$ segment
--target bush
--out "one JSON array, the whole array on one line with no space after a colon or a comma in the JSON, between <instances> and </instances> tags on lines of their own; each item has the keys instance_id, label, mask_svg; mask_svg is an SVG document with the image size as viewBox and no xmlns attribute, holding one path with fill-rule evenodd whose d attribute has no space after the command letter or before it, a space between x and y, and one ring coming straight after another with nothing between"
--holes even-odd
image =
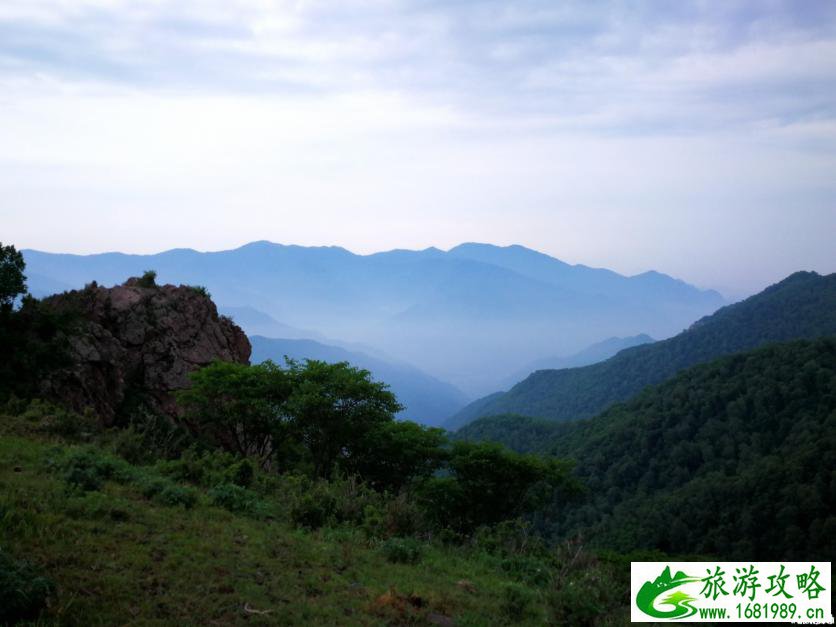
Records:
<instances>
[{"instance_id":1,"label":"bush","mask_svg":"<svg viewBox=\"0 0 836 627\"><path fill-rule=\"evenodd\" d=\"M254 467L249 459L242 459L228 468L226 474L227 477L232 484L245 488L252 486L255 473Z\"/></svg>"},{"instance_id":2,"label":"bush","mask_svg":"<svg viewBox=\"0 0 836 627\"><path fill-rule=\"evenodd\" d=\"M176 459L182 456L189 446L193 445L194 441L184 428L171 423L169 419L149 412L144 409L138 409L133 413L127 426L111 433L110 445L115 453L132 464L143 464L152 463L158 460Z\"/></svg>"},{"instance_id":3,"label":"bush","mask_svg":"<svg viewBox=\"0 0 836 627\"><path fill-rule=\"evenodd\" d=\"M157 286L156 281L157 276L157 272L153 270L146 270L143 274L137 281L137 286L145 288L153 288Z\"/></svg>"},{"instance_id":4,"label":"bush","mask_svg":"<svg viewBox=\"0 0 836 627\"><path fill-rule=\"evenodd\" d=\"M300 497L291 509L291 521L297 526L312 529L317 529L326 525L333 519L336 508L336 498L327 490L327 484L317 484L310 492Z\"/></svg>"},{"instance_id":5,"label":"bush","mask_svg":"<svg viewBox=\"0 0 836 627\"><path fill-rule=\"evenodd\" d=\"M426 529L425 517L421 508L413 499L405 494L401 494L395 498L387 501L384 510L384 523L386 533L390 536L407 536L415 534Z\"/></svg>"},{"instance_id":6,"label":"bush","mask_svg":"<svg viewBox=\"0 0 836 627\"><path fill-rule=\"evenodd\" d=\"M25 561L14 560L0 549L0 624L13 624L23 621L36 620L41 611L46 607L49 599L54 594L56 589L55 584Z\"/></svg>"},{"instance_id":7,"label":"bush","mask_svg":"<svg viewBox=\"0 0 836 627\"><path fill-rule=\"evenodd\" d=\"M196 285L198 286L189 286L193 291L205 297L206 298L211 299L211 294L205 286Z\"/></svg>"},{"instance_id":8,"label":"bush","mask_svg":"<svg viewBox=\"0 0 836 627\"><path fill-rule=\"evenodd\" d=\"M501 606L503 611L509 619L515 622L521 621L530 617L533 613L533 607L536 601L534 593L524 586L517 584L506 584L503 589ZM573 625L575 623L564 623Z\"/></svg>"},{"instance_id":9,"label":"bush","mask_svg":"<svg viewBox=\"0 0 836 627\"><path fill-rule=\"evenodd\" d=\"M239 459L228 453L221 451L208 451L200 452L193 446L185 451L178 459L158 462L155 467L163 474L172 478L177 481L185 482L204 487L214 487L220 484L229 483L245 488L249 487L253 484L255 477L255 469L251 461L247 459Z\"/></svg>"},{"instance_id":10,"label":"bush","mask_svg":"<svg viewBox=\"0 0 836 627\"><path fill-rule=\"evenodd\" d=\"M106 480L111 480L123 483L133 480L133 469L123 461L102 455L94 450L89 449L72 453L57 465L63 472L63 477L69 486L77 488L83 491L99 490Z\"/></svg>"},{"instance_id":11,"label":"bush","mask_svg":"<svg viewBox=\"0 0 836 627\"><path fill-rule=\"evenodd\" d=\"M196 491L190 488L184 486L180 486L165 479L157 478L145 480L141 486L142 495L160 504L170 506L182 506L187 509L194 507L198 499Z\"/></svg>"},{"instance_id":12,"label":"bush","mask_svg":"<svg viewBox=\"0 0 836 627\"><path fill-rule=\"evenodd\" d=\"M629 560L607 560L587 553L578 545L570 543L558 550L557 561L560 566L547 597L551 621L555 624L576 625L580 627L593 627L623 624L628 621L629 577Z\"/></svg>"},{"instance_id":13,"label":"bush","mask_svg":"<svg viewBox=\"0 0 836 627\"><path fill-rule=\"evenodd\" d=\"M70 518L83 518L99 520L107 519L116 522L125 522L131 517L125 502L100 492L90 491L78 496L67 499L64 511Z\"/></svg>"},{"instance_id":14,"label":"bush","mask_svg":"<svg viewBox=\"0 0 836 627\"><path fill-rule=\"evenodd\" d=\"M516 555L502 559L500 566L503 571L515 580L526 585L540 587L547 585L551 580L551 570L549 564L543 560L531 556L521 555Z\"/></svg>"},{"instance_id":15,"label":"bush","mask_svg":"<svg viewBox=\"0 0 836 627\"><path fill-rule=\"evenodd\" d=\"M531 523L520 519L515 519L502 522L492 526L483 526L476 530L473 537L474 545L491 554L505 556L528 555L546 555L546 548L542 537L534 531Z\"/></svg>"},{"instance_id":16,"label":"bush","mask_svg":"<svg viewBox=\"0 0 836 627\"><path fill-rule=\"evenodd\" d=\"M216 506L221 507L235 513L241 513L252 514L256 512L258 503L258 498L253 492L232 483L222 483L211 489L208 494L211 503Z\"/></svg>"},{"instance_id":17,"label":"bush","mask_svg":"<svg viewBox=\"0 0 836 627\"><path fill-rule=\"evenodd\" d=\"M391 563L416 564L420 562L423 556L423 545L418 541L412 538L391 538L382 545L382 551L386 559Z\"/></svg>"},{"instance_id":18,"label":"bush","mask_svg":"<svg viewBox=\"0 0 836 627\"><path fill-rule=\"evenodd\" d=\"M58 436L62 439L73 441L87 440L101 429L98 421L90 410L81 415L58 405L40 399L24 400L13 396L8 399L4 405L0 405L0 412L17 419L9 424L15 433L26 435L34 433Z\"/></svg>"}]
</instances>

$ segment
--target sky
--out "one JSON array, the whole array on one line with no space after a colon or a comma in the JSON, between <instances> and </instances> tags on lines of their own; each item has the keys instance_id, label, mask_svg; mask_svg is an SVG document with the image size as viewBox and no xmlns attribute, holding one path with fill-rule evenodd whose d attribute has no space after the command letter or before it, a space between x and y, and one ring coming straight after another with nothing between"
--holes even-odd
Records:
<instances>
[{"instance_id":1,"label":"sky","mask_svg":"<svg viewBox=\"0 0 836 627\"><path fill-rule=\"evenodd\" d=\"M304 245L340 245L360 254L396 248L449 247L467 241L525 245L573 263L605 267L630 275L653 268L734 298L752 293L798 269L836 272L836 1L816 0L576 2L467 0L158 0L140 3L115 0L1 0L0 5L0 241L55 252L153 252L178 247L217 251L260 239Z\"/></svg>"}]
</instances>

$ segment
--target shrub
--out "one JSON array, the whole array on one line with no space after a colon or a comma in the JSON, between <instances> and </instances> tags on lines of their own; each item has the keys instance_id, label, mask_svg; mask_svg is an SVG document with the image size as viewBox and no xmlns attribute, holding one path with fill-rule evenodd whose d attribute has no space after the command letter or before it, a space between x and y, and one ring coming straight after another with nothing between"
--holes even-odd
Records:
<instances>
[{"instance_id":1,"label":"shrub","mask_svg":"<svg viewBox=\"0 0 836 627\"><path fill-rule=\"evenodd\" d=\"M199 286L188 286L195 292L201 295L206 298L211 299L211 295L207 288L204 286L197 285Z\"/></svg>"},{"instance_id":2,"label":"shrub","mask_svg":"<svg viewBox=\"0 0 836 627\"><path fill-rule=\"evenodd\" d=\"M629 591L629 561L603 559L585 552L579 544L570 543L558 549L557 562L561 565L555 577L547 598L551 621L555 624L576 625L580 627L593 627L627 623Z\"/></svg>"},{"instance_id":3,"label":"shrub","mask_svg":"<svg viewBox=\"0 0 836 627\"><path fill-rule=\"evenodd\" d=\"M26 435L34 433L54 435L69 441L87 440L94 434L100 430L99 424L92 411L87 411L82 414L76 413L58 405L36 398L29 400L24 400L11 396L4 405L0 405L0 412L17 419L8 424L16 434Z\"/></svg>"},{"instance_id":4,"label":"shrub","mask_svg":"<svg viewBox=\"0 0 836 627\"><path fill-rule=\"evenodd\" d=\"M111 480L124 483L133 479L133 469L123 461L102 455L94 450L88 449L72 453L58 464L63 473L63 477L67 484L85 491L99 490L105 480Z\"/></svg>"},{"instance_id":5,"label":"shrub","mask_svg":"<svg viewBox=\"0 0 836 627\"><path fill-rule=\"evenodd\" d=\"M541 587L547 585L551 580L551 570L548 563L542 560L532 556L522 555L515 555L501 560L500 566L502 570L515 580L526 585Z\"/></svg>"},{"instance_id":6,"label":"shrub","mask_svg":"<svg viewBox=\"0 0 836 627\"><path fill-rule=\"evenodd\" d=\"M477 529L473 536L473 543L479 548L491 554L503 556L532 555L542 556L547 553L544 541L541 535L534 531L531 523L521 519L507 520L491 526L483 526Z\"/></svg>"},{"instance_id":7,"label":"shrub","mask_svg":"<svg viewBox=\"0 0 836 627\"><path fill-rule=\"evenodd\" d=\"M423 545L418 541L412 538L391 538L382 545L382 551L387 561L392 563L415 564L419 563L423 556Z\"/></svg>"},{"instance_id":8,"label":"shrub","mask_svg":"<svg viewBox=\"0 0 836 627\"><path fill-rule=\"evenodd\" d=\"M124 501L113 498L109 495L94 491L90 491L80 495L67 499L64 511L70 518L83 518L100 520L107 519L117 522L124 522L130 518L129 512L125 507Z\"/></svg>"},{"instance_id":9,"label":"shrub","mask_svg":"<svg viewBox=\"0 0 836 627\"><path fill-rule=\"evenodd\" d=\"M137 281L137 286L145 288L153 288L157 286L156 281L157 276L157 272L153 270L146 270L143 274Z\"/></svg>"},{"instance_id":10,"label":"shrub","mask_svg":"<svg viewBox=\"0 0 836 627\"><path fill-rule=\"evenodd\" d=\"M506 584L503 589L501 606L503 611L509 619L515 622L521 621L529 617L533 614L533 607L535 603L535 596L533 592L524 586L517 584ZM575 623L564 623L573 625Z\"/></svg>"},{"instance_id":11,"label":"shrub","mask_svg":"<svg viewBox=\"0 0 836 627\"><path fill-rule=\"evenodd\" d=\"M133 464L147 464L163 459L178 459L195 442L184 428L173 424L169 419L152 413L144 409L136 409L126 427L116 430L111 436L111 447L116 454Z\"/></svg>"},{"instance_id":12,"label":"shrub","mask_svg":"<svg viewBox=\"0 0 836 627\"><path fill-rule=\"evenodd\" d=\"M185 451L178 459L158 462L155 467L163 474L172 478L177 481L185 482L204 487L214 487L220 484L229 483L243 487L249 487L253 482L255 475L255 471L250 461L246 459L238 460L231 454L221 451L199 451L193 446Z\"/></svg>"},{"instance_id":13,"label":"shrub","mask_svg":"<svg viewBox=\"0 0 836 627\"><path fill-rule=\"evenodd\" d=\"M228 468L226 473L227 477L232 484L245 488L252 486L255 473L254 467L249 459L242 459Z\"/></svg>"},{"instance_id":14,"label":"shrub","mask_svg":"<svg viewBox=\"0 0 836 627\"><path fill-rule=\"evenodd\" d=\"M187 509L194 507L198 500L196 491L190 488L178 485L165 479L158 478L144 480L141 485L141 491L144 496L160 504L170 506L182 506Z\"/></svg>"},{"instance_id":15,"label":"shrub","mask_svg":"<svg viewBox=\"0 0 836 627\"><path fill-rule=\"evenodd\" d=\"M297 526L312 529L317 529L327 524L333 519L336 508L336 498L327 490L327 484L317 484L310 493L305 494L298 499L291 510L291 520Z\"/></svg>"},{"instance_id":16,"label":"shrub","mask_svg":"<svg viewBox=\"0 0 836 627\"><path fill-rule=\"evenodd\" d=\"M387 532L391 535L396 535L406 536L415 534L426 528L425 518L421 509L417 503L411 498L404 494L402 494L397 497L388 501L385 508L385 519Z\"/></svg>"},{"instance_id":17,"label":"shrub","mask_svg":"<svg viewBox=\"0 0 836 627\"><path fill-rule=\"evenodd\" d=\"M211 489L208 494L211 503L216 506L224 508L231 512L252 514L256 512L258 503L257 496L251 491L232 483L222 483Z\"/></svg>"},{"instance_id":18,"label":"shrub","mask_svg":"<svg viewBox=\"0 0 836 627\"><path fill-rule=\"evenodd\" d=\"M55 592L55 584L25 561L14 560L0 549L0 624L15 624L21 621L35 620L43 609L47 606L48 600Z\"/></svg>"}]
</instances>

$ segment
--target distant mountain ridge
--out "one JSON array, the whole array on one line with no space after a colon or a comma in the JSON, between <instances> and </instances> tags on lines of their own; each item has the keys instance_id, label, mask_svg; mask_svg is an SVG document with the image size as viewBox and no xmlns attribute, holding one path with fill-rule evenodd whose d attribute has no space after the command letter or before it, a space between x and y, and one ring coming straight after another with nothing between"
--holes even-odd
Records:
<instances>
[{"instance_id":1,"label":"distant mountain ridge","mask_svg":"<svg viewBox=\"0 0 836 627\"><path fill-rule=\"evenodd\" d=\"M609 338L595 343L581 351L567 356L543 358L530 363L507 379L507 389L519 382L535 371L560 369L580 367L603 361L613 356L624 349L654 342L653 338L646 334L638 335L624 338L616 337Z\"/></svg>"},{"instance_id":2,"label":"distant mountain ridge","mask_svg":"<svg viewBox=\"0 0 836 627\"><path fill-rule=\"evenodd\" d=\"M255 335L249 337L252 347L251 363L260 363L269 359L280 365L284 363L284 356L298 360L313 359L333 363L346 361L353 366L369 370L375 380L387 383L404 408L399 417L431 426L439 426L443 421L465 405L468 399L461 391L407 364L392 363L371 355L307 339L274 339Z\"/></svg>"},{"instance_id":3,"label":"distant mountain ridge","mask_svg":"<svg viewBox=\"0 0 836 627\"><path fill-rule=\"evenodd\" d=\"M822 276L812 272L798 272L758 294L697 321L687 330L667 340L623 350L608 360L587 367L558 370L543 370L534 373L508 391L475 401L448 421L445 426L449 429L456 429L482 416L517 414L558 421L590 417L616 402L626 400L647 386L661 382L680 370L721 356L775 342L814 338L836 334L836 274Z\"/></svg>"},{"instance_id":4,"label":"distant mountain ridge","mask_svg":"<svg viewBox=\"0 0 836 627\"><path fill-rule=\"evenodd\" d=\"M605 337L647 333L655 337L668 337L725 303L720 295L655 272L626 277L611 271L570 264L521 246L500 247L484 244L463 244L445 252L434 248L419 251L397 250L360 256L338 247L301 247L260 241L227 251L203 253L188 249L176 249L152 255L103 254L86 256L24 251L32 291L41 294L58 286L80 287L93 280L106 285L153 268L163 282L205 285L216 301L230 307L256 309L293 328L314 330L321 336L372 345L476 396L496 388L507 376L535 359L575 352Z\"/></svg>"}]
</instances>

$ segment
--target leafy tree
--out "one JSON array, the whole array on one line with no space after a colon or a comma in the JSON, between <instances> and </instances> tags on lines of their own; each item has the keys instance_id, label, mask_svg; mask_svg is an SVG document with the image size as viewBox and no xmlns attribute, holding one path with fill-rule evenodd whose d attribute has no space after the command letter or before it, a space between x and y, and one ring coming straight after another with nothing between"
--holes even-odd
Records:
<instances>
[{"instance_id":1,"label":"leafy tree","mask_svg":"<svg viewBox=\"0 0 836 627\"><path fill-rule=\"evenodd\" d=\"M431 476L449 458L444 446L447 441L444 431L438 428L430 428L408 421L389 421L375 425L359 443L353 454L347 469L356 473L376 488L396 492L411 482Z\"/></svg>"},{"instance_id":2,"label":"leafy tree","mask_svg":"<svg viewBox=\"0 0 836 627\"><path fill-rule=\"evenodd\" d=\"M137 281L137 285L140 287L149 288L153 288L157 286L156 282L157 274L156 270L146 270L143 274Z\"/></svg>"},{"instance_id":3,"label":"leafy tree","mask_svg":"<svg viewBox=\"0 0 836 627\"><path fill-rule=\"evenodd\" d=\"M10 309L15 299L26 292L25 262L22 254L12 245L4 245L0 241L0 308L6 310Z\"/></svg>"},{"instance_id":4,"label":"leafy tree","mask_svg":"<svg viewBox=\"0 0 836 627\"><path fill-rule=\"evenodd\" d=\"M178 401L184 409L184 421L191 431L197 436L209 439L229 451L242 456L251 456L257 459L263 468L269 466L276 450L286 438L287 434L284 407L291 390L289 375L270 361L254 366L218 361L190 375L191 387L178 393Z\"/></svg>"},{"instance_id":5,"label":"leafy tree","mask_svg":"<svg viewBox=\"0 0 836 627\"><path fill-rule=\"evenodd\" d=\"M430 478L418 491L439 524L450 526L460 531L470 531L481 525L490 525L535 512L555 498L558 493L571 494L577 489L570 475L571 465L561 460L515 453L496 443L482 443L454 442L448 464L450 476Z\"/></svg>"},{"instance_id":6,"label":"leafy tree","mask_svg":"<svg viewBox=\"0 0 836 627\"><path fill-rule=\"evenodd\" d=\"M315 360L306 360L304 364L288 359L288 372L292 382L292 392L287 400L286 409L294 436L298 438L310 457L315 475L326 478L331 477L339 461L350 468L362 450L368 450L366 439L373 429L394 420L394 414L402 408L384 383L372 381L369 371L355 368L344 362L331 364Z\"/></svg>"},{"instance_id":7,"label":"leafy tree","mask_svg":"<svg viewBox=\"0 0 836 627\"><path fill-rule=\"evenodd\" d=\"M9 305L0 306L0 388L0 402L12 395L22 398L31 398L39 393L44 373L69 365L68 339L77 321L77 314L70 311L58 313L27 294L22 300L20 309L14 312Z\"/></svg>"}]
</instances>

